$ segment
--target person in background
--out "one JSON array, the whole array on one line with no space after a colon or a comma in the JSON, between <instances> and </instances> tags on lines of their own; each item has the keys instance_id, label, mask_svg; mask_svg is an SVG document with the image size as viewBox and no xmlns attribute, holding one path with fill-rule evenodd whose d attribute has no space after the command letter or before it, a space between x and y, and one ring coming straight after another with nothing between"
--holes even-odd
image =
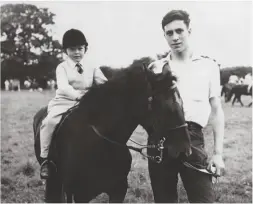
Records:
<instances>
[{"instance_id":1,"label":"person in background","mask_svg":"<svg viewBox=\"0 0 253 204\"><path fill-rule=\"evenodd\" d=\"M9 80L6 79L4 83L5 87L5 91L9 91L10 89L9 90L10 84Z\"/></svg>"}]
</instances>

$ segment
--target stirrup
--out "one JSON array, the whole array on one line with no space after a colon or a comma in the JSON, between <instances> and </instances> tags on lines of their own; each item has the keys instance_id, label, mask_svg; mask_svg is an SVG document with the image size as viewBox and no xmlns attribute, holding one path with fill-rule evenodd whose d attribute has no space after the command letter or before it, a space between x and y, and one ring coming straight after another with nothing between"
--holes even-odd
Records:
<instances>
[{"instance_id":1,"label":"stirrup","mask_svg":"<svg viewBox=\"0 0 253 204\"><path fill-rule=\"evenodd\" d=\"M45 163L49 163L49 160L47 159L44 159L44 160L41 164L42 167Z\"/></svg>"},{"instance_id":2,"label":"stirrup","mask_svg":"<svg viewBox=\"0 0 253 204\"><path fill-rule=\"evenodd\" d=\"M50 172L52 171L50 169L52 168L49 166L49 162L46 158L42 163L40 169L40 178L43 179L49 179L51 174ZM47 170L47 172L44 171Z\"/></svg>"},{"instance_id":3,"label":"stirrup","mask_svg":"<svg viewBox=\"0 0 253 204\"><path fill-rule=\"evenodd\" d=\"M45 159L41 164L42 167L45 163L51 163L54 167L54 168L57 173L57 167L55 163L51 160L49 159Z\"/></svg>"}]
</instances>

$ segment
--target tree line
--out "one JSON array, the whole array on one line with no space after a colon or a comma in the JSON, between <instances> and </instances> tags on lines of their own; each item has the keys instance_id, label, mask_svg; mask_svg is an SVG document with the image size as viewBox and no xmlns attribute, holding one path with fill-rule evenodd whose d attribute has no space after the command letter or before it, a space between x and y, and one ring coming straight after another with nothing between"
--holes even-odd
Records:
<instances>
[{"instance_id":1,"label":"tree line","mask_svg":"<svg viewBox=\"0 0 253 204\"><path fill-rule=\"evenodd\" d=\"M223 85L227 83L229 79L230 76L232 75L236 75L240 78L243 77L243 78L249 73L253 74L252 73L252 67L248 66L236 66L234 67L230 67L221 69L221 85Z\"/></svg>"}]
</instances>

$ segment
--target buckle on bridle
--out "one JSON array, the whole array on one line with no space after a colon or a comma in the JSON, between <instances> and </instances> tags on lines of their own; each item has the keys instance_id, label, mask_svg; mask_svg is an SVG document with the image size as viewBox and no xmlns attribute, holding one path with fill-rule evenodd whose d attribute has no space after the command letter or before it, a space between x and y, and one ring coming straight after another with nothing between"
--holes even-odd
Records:
<instances>
[{"instance_id":1,"label":"buckle on bridle","mask_svg":"<svg viewBox=\"0 0 253 204\"><path fill-rule=\"evenodd\" d=\"M160 163L162 162L162 158L159 156L155 156L154 161L159 164Z\"/></svg>"},{"instance_id":2,"label":"buckle on bridle","mask_svg":"<svg viewBox=\"0 0 253 204\"><path fill-rule=\"evenodd\" d=\"M149 96L151 97L148 97L148 110L151 111L152 110L152 106L153 96Z\"/></svg>"}]
</instances>

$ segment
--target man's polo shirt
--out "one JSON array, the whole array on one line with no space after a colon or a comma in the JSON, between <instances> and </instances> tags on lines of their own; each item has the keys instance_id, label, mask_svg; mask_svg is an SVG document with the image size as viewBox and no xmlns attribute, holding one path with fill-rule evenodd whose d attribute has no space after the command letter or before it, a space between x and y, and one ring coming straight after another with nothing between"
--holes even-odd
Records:
<instances>
[{"instance_id":1,"label":"man's polo shirt","mask_svg":"<svg viewBox=\"0 0 253 204\"><path fill-rule=\"evenodd\" d=\"M170 52L167 57L156 61L153 69L155 73L161 73L163 65L168 61L169 65L173 73L178 77L177 86L181 97L183 101L183 105L185 117L186 121L191 121L197 123L203 127L207 125L208 121L211 111L211 107L209 101L210 98L215 97L220 97L220 71L219 66L214 60L204 56L198 55L194 55L185 63L175 63L171 58Z\"/></svg>"}]
</instances>

